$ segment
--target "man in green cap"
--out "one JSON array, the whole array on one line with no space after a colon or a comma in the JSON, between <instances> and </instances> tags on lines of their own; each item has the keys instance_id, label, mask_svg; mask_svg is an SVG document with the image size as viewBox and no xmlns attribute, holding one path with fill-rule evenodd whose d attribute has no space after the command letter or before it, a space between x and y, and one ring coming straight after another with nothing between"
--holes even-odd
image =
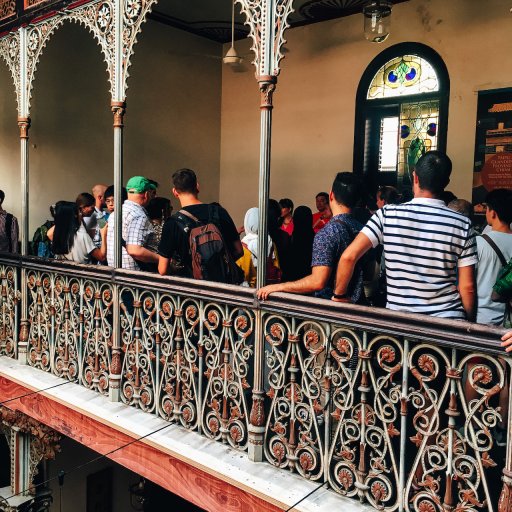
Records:
<instances>
[{"instance_id":1,"label":"man in green cap","mask_svg":"<svg viewBox=\"0 0 512 512\"><path fill-rule=\"evenodd\" d=\"M128 180L126 187L128 194L128 198L124 203L122 209L122 216L123 220L122 233L123 244L122 251L122 269L141 270L141 265L145 269L152 264L157 264L159 259L157 254L146 248L154 243L154 230L145 209L151 198L151 194L154 187L150 180L142 176L134 176ZM107 248L107 261L110 266L114 266L114 247L115 239L114 235L115 217L111 216L108 223Z\"/></svg>"}]
</instances>

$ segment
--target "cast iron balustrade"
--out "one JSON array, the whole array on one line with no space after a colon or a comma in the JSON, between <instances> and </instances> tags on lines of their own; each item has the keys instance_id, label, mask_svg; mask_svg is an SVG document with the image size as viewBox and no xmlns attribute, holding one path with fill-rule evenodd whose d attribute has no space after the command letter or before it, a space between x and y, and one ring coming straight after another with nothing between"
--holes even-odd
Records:
<instances>
[{"instance_id":1,"label":"cast iron balustrade","mask_svg":"<svg viewBox=\"0 0 512 512\"><path fill-rule=\"evenodd\" d=\"M462 322L334 303L306 297L279 295L259 304L251 290L245 288L42 260L1 256L0 261L0 354L15 357L17 353L20 296L25 294L29 309L28 364L107 395L118 388L122 402L244 451L248 446L255 357L264 360L265 413L264 456L270 464L325 484L339 494L369 503L375 509L425 512L498 510L499 496L507 503L509 487L500 481L512 468L509 439L504 439L508 449L498 447L497 425L502 419L511 431L508 415L510 360L498 345L501 330ZM265 354L256 354L255 328L260 311ZM22 270L27 289L20 288Z\"/></svg>"}]
</instances>

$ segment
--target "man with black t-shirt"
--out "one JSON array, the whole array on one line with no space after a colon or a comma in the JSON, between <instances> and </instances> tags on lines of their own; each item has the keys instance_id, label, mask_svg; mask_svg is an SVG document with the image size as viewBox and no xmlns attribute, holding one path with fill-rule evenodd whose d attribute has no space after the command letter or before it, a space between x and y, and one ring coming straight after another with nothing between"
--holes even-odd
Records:
<instances>
[{"instance_id":1,"label":"man with black t-shirt","mask_svg":"<svg viewBox=\"0 0 512 512\"><path fill-rule=\"evenodd\" d=\"M243 251L238 232L233 221L227 211L219 205L202 203L198 198L199 188L195 171L188 169L180 169L172 175L173 186L172 193L179 200L182 210L193 216L201 223L218 222L217 226L222 236L226 248L231 254L235 261L242 256ZM176 211L165 223L163 227L161 240L158 251L160 256L158 270L161 275L176 274L186 277L192 277L192 263L190 251L189 234L184 223L180 220L185 214Z\"/></svg>"}]
</instances>

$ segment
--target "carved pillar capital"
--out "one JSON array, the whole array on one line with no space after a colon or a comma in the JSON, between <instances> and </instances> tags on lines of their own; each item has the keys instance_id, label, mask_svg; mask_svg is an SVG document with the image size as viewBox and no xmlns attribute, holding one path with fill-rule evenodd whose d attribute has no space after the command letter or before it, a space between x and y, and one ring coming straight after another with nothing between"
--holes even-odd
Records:
<instances>
[{"instance_id":1,"label":"carved pillar capital","mask_svg":"<svg viewBox=\"0 0 512 512\"><path fill-rule=\"evenodd\" d=\"M31 119L28 117L18 117L18 125L20 129L20 138L23 139L28 139L28 132L31 125Z\"/></svg>"},{"instance_id":2,"label":"carved pillar capital","mask_svg":"<svg viewBox=\"0 0 512 512\"><path fill-rule=\"evenodd\" d=\"M124 117L126 110L126 102L120 101L111 101L111 109L113 113L114 117L114 122L113 124L114 128L123 128L124 124Z\"/></svg>"},{"instance_id":3,"label":"carved pillar capital","mask_svg":"<svg viewBox=\"0 0 512 512\"><path fill-rule=\"evenodd\" d=\"M274 76L260 76L257 78L259 86L261 95L261 101L260 108L263 110L271 110L273 107L273 94L276 88L277 82L277 78Z\"/></svg>"}]
</instances>

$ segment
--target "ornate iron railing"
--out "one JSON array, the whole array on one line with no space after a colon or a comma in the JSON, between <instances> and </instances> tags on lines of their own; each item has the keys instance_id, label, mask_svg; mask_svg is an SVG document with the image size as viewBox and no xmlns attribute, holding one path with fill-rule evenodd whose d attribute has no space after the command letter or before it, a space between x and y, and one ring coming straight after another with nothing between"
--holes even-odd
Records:
<instances>
[{"instance_id":1,"label":"ornate iron railing","mask_svg":"<svg viewBox=\"0 0 512 512\"><path fill-rule=\"evenodd\" d=\"M498 441L508 446L508 417L510 359L497 356L498 336L495 330L462 322L445 321L348 306L345 319L338 307L309 299L309 312L297 310L305 308L304 299L289 298L278 307L266 306L277 311L265 314L266 359L270 405L265 432L265 456L271 464L297 472L306 478L326 482L338 493L367 502L379 510L410 510L426 512L441 510L497 510L501 489L501 471L511 463ZM336 309L341 319L332 320Z\"/></svg>"},{"instance_id":2,"label":"ornate iron railing","mask_svg":"<svg viewBox=\"0 0 512 512\"><path fill-rule=\"evenodd\" d=\"M458 321L450 321L350 305L342 305L306 297L278 295L263 303L257 302L251 289L109 269L22 258L0 257L2 284L0 320L2 353L15 356L18 324L18 271L22 271L29 316L27 364L117 398L130 405L245 451L251 441L251 432L262 429L263 456L269 463L327 485L341 495L357 498L382 511L402 510L427 512L497 510L501 492L502 506L510 500L511 448L509 444L510 360L498 345L501 330ZM258 367L263 377L263 390L258 390Z\"/></svg>"},{"instance_id":3,"label":"ornate iron railing","mask_svg":"<svg viewBox=\"0 0 512 512\"><path fill-rule=\"evenodd\" d=\"M19 271L17 267L8 263L0 263L0 340L0 355L5 355L11 357L16 357L19 331L19 310L18 306L20 298L19 281Z\"/></svg>"}]
</instances>

